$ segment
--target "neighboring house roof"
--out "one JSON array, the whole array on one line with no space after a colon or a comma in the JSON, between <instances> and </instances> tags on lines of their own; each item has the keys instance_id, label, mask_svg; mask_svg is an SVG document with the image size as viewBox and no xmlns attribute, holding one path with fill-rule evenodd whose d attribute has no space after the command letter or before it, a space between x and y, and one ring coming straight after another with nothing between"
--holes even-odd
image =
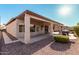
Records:
<instances>
[{"instance_id":1,"label":"neighboring house roof","mask_svg":"<svg viewBox=\"0 0 79 59\"><path fill-rule=\"evenodd\" d=\"M48 18L38 14L28 10L25 11L19 15L14 18L11 19L6 25L7 25L14 21L14 20L22 15L26 14L24 13L31 15L44 19L50 21L63 25L63 24L56 21L52 20Z\"/></svg>"}]
</instances>

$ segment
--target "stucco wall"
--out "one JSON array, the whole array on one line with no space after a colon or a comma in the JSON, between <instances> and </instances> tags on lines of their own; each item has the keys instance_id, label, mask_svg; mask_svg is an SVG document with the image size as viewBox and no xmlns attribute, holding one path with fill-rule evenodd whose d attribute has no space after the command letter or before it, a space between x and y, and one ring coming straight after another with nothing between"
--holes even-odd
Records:
<instances>
[{"instance_id":1,"label":"stucco wall","mask_svg":"<svg viewBox=\"0 0 79 59\"><path fill-rule=\"evenodd\" d=\"M16 27L17 23L16 25L17 22L16 21L18 20L14 20L14 21L7 25L6 28L7 32L14 36L15 37L17 37L16 32Z\"/></svg>"},{"instance_id":2,"label":"stucco wall","mask_svg":"<svg viewBox=\"0 0 79 59\"><path fill-rule=\"evenodd\" d=\"M18 19L17 30L17 31L18 38L24 38L24 32L19 32L19 25L24 25L24 20Z\"/></svg>"}]
</instances>

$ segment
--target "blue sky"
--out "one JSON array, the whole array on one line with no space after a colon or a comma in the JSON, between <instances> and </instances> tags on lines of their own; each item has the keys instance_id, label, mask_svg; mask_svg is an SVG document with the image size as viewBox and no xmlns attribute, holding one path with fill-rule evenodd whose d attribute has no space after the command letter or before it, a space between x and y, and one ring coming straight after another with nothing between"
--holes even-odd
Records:
<instances>
[{"instance_id":1,"label":"blue sky","mask_svg":"<svg viewBox=\"0 0 79 59\"><path fill-rule=\"evenodd\" d=\"M59 22L64 24L68 26L72 26L75 25L77 22L79 22L79 5L76 4L73 4L73 5L63 5L63 4L0 4L0 16L1 16L1 21L3 24L6 24L13 17L17 16L18 15L24 11L26 10L29 10L37 13L46 17L50 18L51 19ZM60 11L65 6L69 7L70 8L70 12L69 11L67 15L63 15L60 13ZM65 10L65 9L64 9ZM64 12L65 12L65 11Z\"/></svg>"}]
</instances>

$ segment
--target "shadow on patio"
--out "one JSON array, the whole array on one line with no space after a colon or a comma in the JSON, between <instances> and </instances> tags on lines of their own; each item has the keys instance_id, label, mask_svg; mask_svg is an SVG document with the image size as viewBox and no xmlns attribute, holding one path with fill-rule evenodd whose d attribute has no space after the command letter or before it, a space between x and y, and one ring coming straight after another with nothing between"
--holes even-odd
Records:
<instances>
[{"instance_id":1,"label":"shadow on patio","mask_svg":"<svg viewBox=\"0 0 79 59\"><path fill-rule=\"evenodd\" d=\"M31 54L32 54L37 51L48 45L48 44L52 42L52 37L48 38L42 40L35 43L32 43L31 46Z\"/></svg>"},{"instance_id":2,"label":"shadow on patio","mask_svg":"<svg viewBox=\"0 0 79 59\"><path fill-rule=\"evenodd\" d=\"M71 43L72 42L67 43L63 43L53 42L50 46L53 50L60 51L65 51L69 49L70 49Z\"/></svg>"}]
</instances>

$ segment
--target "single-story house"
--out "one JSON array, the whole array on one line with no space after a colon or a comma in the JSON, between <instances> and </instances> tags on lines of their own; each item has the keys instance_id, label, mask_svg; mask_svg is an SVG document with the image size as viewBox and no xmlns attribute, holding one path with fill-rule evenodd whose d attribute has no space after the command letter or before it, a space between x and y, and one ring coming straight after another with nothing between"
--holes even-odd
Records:
<instances>
[{"instance_id":1,"label":"single-story house","mask_svg":"<svg viewBox=\"0 0 79 59\"><path fill-rule=\"evenodd\" d=\"M38 14L28 10L25 11L16 17L11 19L6 25L6 29L8 33L9 33L15 37L19 40L27 44L28 43L33 43L31 42L32 38L32 37L36 37L38 34L38 36L44 34L51 34L55 31L56 32L57 31L61 33L62 29L64 25L60 23L53 20L47 18ZM40 40L36 39L34 40L38 41ZM21 38L23 39L20 39Z\"/></svg>"}]
</instances>

